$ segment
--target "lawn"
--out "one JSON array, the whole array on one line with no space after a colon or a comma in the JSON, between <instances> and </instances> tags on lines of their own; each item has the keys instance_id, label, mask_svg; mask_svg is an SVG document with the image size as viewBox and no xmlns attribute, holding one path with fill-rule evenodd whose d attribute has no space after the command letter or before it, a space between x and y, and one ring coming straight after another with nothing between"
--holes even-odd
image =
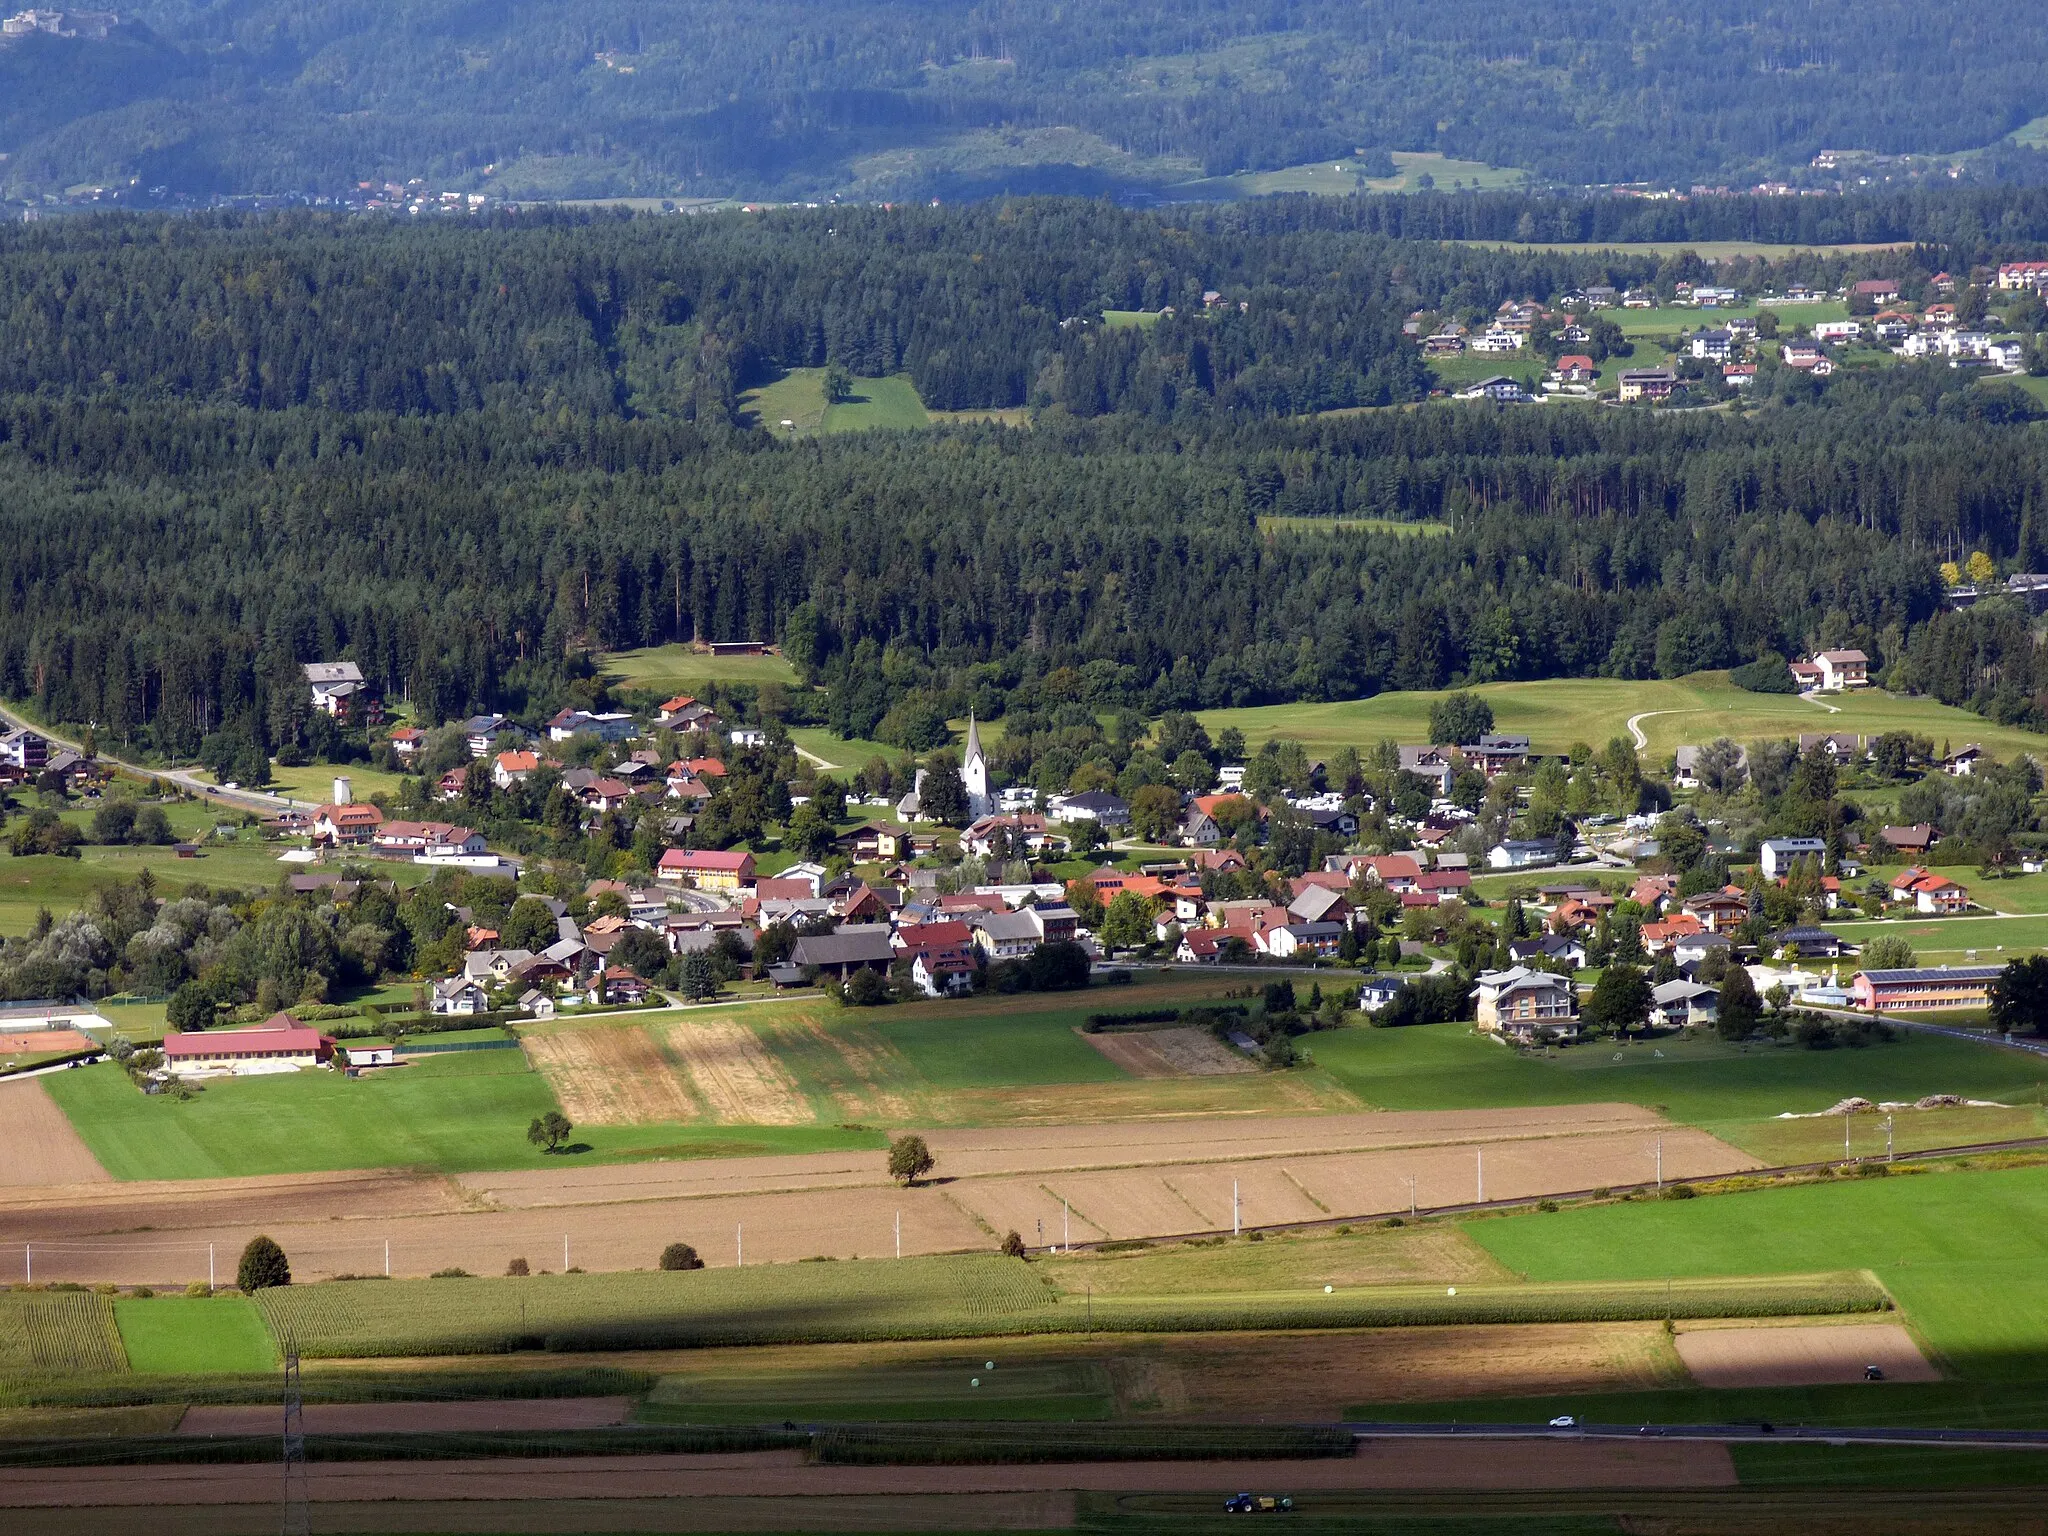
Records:
<instances>
[{"instance_id":1,"label":"lawn","mask_svg":"<svg viewBox=\"0 0 2048 1536\"><path fill-rule=\"evenodd\" d=\"M1611 310L1606 313L1628 337L1675 336L1681 332L1724 327L1730 319L1757 316L1767 308L1752 301L1745 304L1707 309L1695 306ZM1788 331L1795 326L1849 318L1846 304L1834 302L1768 305L1769 312L1778 316L1781 327Z\"/></svg>"},{"instance_id":2,"label":"lawn","mask_svg":"<svg viewBox=\"0 0 2048 1536\"><path fill-rule=\"evenodd\" d=\"M1725 735L1742 742L1821 731L1854 732L1865 735L1907 730L1958 746L1971 741L2002 757L2048 750L2048 738L1997 724L1963 710L1920 697L1895 696L1874 688L1829 699L1835 712L1796 696L1747 693L1730 684L1724 672L1704 672L1673 680L1580 679L1478 685L1472 689L1492 706L1498 731L1530 734L1535 751L1560 754L1576 741L1597 747L1626 731L1626 721L1638 714L1652 762L1669 756L1676 747ZM1425 739L1430 705L1440 694L1420 691L1386 693L1358 700L1201 711L1200 718L1211 733L1235 725L1253 746L1270 737L1292 737L1321 752L1352 745L1363 749L1385 738L1414 744Z\"/></svg>"},{"instance_id":3,"label":"lawn","mask_svg":"<svg viewBox=\"0 0 2048 1536\"><path fill-rule=\"evenodd\" d=\"M171 847L81 847L77 860L43 855L0 859L0 934L19 935L30 930L41 907L60 917L89 903L96 891L123 880L133 880L145 867L155 876L160 893L176 894L193 882L219 888L271 887L288 868L277 861L278 845L208 842L196 859L181 859Z\"/></svg>"},{"instance_id":4,"label":"lawn","mask_svg":"<svg viewBox=\"0 0 2048 1536\"><path fill-rule=\"evenodd\" d=\"M866 1022L934 1086L945 1089L1123 1081L1125 1074L1073 1031L1087 1013L1114 1006L1092 991L1085 1000L1053 1012L1000 1012L972 1003L876 1010Z\"/></svg>"},{"instance_id":5,"label":"lawn","mask_svg":"<svg viewBox=\"0 0 2048 1536\"><path fill-rule=\"evenodd\" d=\"M184 1375L269 1372L277 1367L277 1352L264 1319L252 1302L242 1296L129 1298L114 1301L115 1317L132 1369L140 1373Z\"/></svg>"},{"instance_id":6,"label":"lawn","mask_svg":"<svg viewBox=\"0 0 2048 1536\"><path fill-rule=\"evenodd\" d=\"M1136 328L1149 328L1155 326L1162 317L1163 311L1125 310L1103 310L1102 320L1105 327L1111 329Z\"/></svg>"},{"instance_id":7,"label":"lawn","mask_svg":"<svg viewBox=\"0 0 2048 1536\"><path fill-rule=\"evenodd\" d=\"M1425 1110L1627 1101L1653 1107L1764 1156L1792 1145L1782 1113L1814 1114L1849 1095L1905 1102L1940 1092L2038 1107L2048 1095L2048 1060L1991 1045L1921 1034L1860 1050L1815 1051L1792 1046L1731 1046L1715 1038L1630 1045L1586 1044L1541 1057L1521 1055L1474 1034L1463 1023L1392 1029L1353 1029L1315 1034L1308 1042L1318 1066L1376 1108ZM1841 1123L1831 1120L1798 1135L1815 1137L1814 1156L1830 1156L1840 1147ZM1881 1151L1883 1138L1874 1117L1856 1122L1857 1151ZM1914 1135L1909 1114L1898 1121L1903 1133Z\"/></svg>"},{"instance_id":8,"label":"lawn","mask_svg":"<svg viewBox=\"0 0 2048 1536\"><path fill-rule=\"evenodd\" d=\"M792 688L800 687L794 668L780 655L738 656L715 656L684 643L618 652L605 657L602 666L606 676L627 687L664 696L703 689L713 682L757 685L779 683Z\"/></svg>"},{"instance_id":9,"label":"lawn","mask_svg":"<svg viewBox=\"0 0 2048 1536\"><path fill-rule=\"evenodd\" d=\"M1534 1280L1612 1280L1787 1273L1853 1266L1875 1271L1952 1374L1966 1380L2019 1381L2048 1377L2048 1311L2031 1300L2032 1285L2048 1259L2048 1167L1994 1170L1951 1170L1885 1179L1860 1179L1699 1199L1619 1204L1469 1223L1467 1232L1507 1267Z\"/></svg>"},{"instance_id":10,"label":"lawn","mask_svg":"<svg viewBox=\"0 0 2048 1536\"><path fill-rule=\"evenodd\" d=\"M902 749L869 739L844 739L826 727L792 727L788 733L792 742L799 750L820 759L833 770L843 770L848 776L878 757L893 765L904 757Z\"/></svg>"},{"instance_id":11,"label":"lawn","mask_svg":"<svg viewBox=\"0 0 2048 1536\"><path fill-rule=\"evenodd\" d=\"M851 393L846 400L832 404L824 415L823 430L829 434L879 429L916 429L930 426L930 419L913 383L907 375L894 375L885 378L855 379Z\"/></svg>"}]
</instances>

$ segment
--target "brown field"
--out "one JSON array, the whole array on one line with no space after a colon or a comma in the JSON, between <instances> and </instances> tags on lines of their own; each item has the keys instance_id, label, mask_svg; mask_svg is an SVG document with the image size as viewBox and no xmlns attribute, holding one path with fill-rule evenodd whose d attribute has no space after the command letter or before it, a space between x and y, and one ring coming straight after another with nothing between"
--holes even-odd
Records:
<instances>
[{"instance_id":1,"label":"brown field","mask_svg":"<svg viewBox=\"0 0 2048 1536\"><path fill-rule=\"evenodd\" d=\"M1366 1441L1352 1458L1282 1462L1105 1463L1008 1466L864 1467L806 1465L798 1452L581 1458L523 1461L317 1463L308 1468L311 1500L317 1504L456 1499L595 1499L1104 1492L1222 1493L1283 1483L1292 1492L1404 1489L1705 1488L1735 1485L1735 1471L1725 1446L1665 1441L1647 1443L1538 1439L1488 1441L1482 1450L1452 1440ZM271 1504L274 1514L277 1472L268 1465L0 1470L0 1507L33 1508Z\"/></svg>"},{"instance_id":2,"label":"brown field","mask_svg":"<svg viewBox=\"0 0 2048 1536\"><path fill-rule=\"evenodd\" d=\"M305 1431L310 1434L359 1434L446 1431L511 1432L602 1428L626 1423L632 1404L625 1396L539 1400L342 1404L310 1404L303 1409ZM267 1434L278 1428L278 1408L268 1405L195 1405L186 1410L177 1433L204 1436Z\"/></svg>"},{"instance_id":3,"label":"brown field","mask_svg":"<svg viewBox=\"0 0 2048 1536\"><path fill-rule=\"evenodd\" d=\"M1207 1077L1248 1074L1259 1070L1245 1055L1202 1029L1178 1028L1118 1034L1083 1034L1090 1046L1135 1078Z\"/></svg>"},{"instance_id":4,"label":"brown field","mask_svg":"<svg viewBox=\"0 0 2048 1536\"><path fill-rule=\"evenodd\" d=\"M1888 1381L1928 1382L1941 1379L1903 1326L1883 1322L1810 1325L1689 1327L1679 1330L1675 1341L1678 1356L1699 1385L1720 1388L1799 1386L1862 1382L1866 1365L1879 1365Z\"/></svg>"},{"instance_id":5,"label":"brown field","mask_svg":"<svg viewBox=\"0 0 2048 1536\"><path fill-rule=\"evenodd\" d=\"M493 1275L515 1256L546 1266L569 1239L572 1263L591 1269L644 1268L668 1241L691 1241L713 1266L735 1261L735 1228L745 1225L747 1256L761 1262L893 1253L895 1218L901 1212L905 1254L990 1248L993 1235L1016 1229L1028 1242L1171 1237L1232 1228L1233 1202L1245 1227L1394 1214L1420 1206L1461 1204L1476 1199L1482 1158L1487 1199L1521 1198L1643 1179L1661 1138L1667 1177L1696 1177L1756 1167L1754 1160L1697 1130L1669 1125L1632 1106L1574 1106L1568 1109L1365 1115L931 1132L938 1183L903 1191L888 1181L881 1150L547 1169L446 1178L392 1172L0 1190L0 1255L19 1242L73 1240L38 1265L37 1278L154 1284L203 1278L206 1243L230 1253L260 1230L282 1242L306 1277L381 1271L388 1239L394 1274L420 1274L451 1266ZM103 1236L103 1250L75 1240Z\"/></svg>"},{"instance_id":6,"label":"brown field","mask_svg":"<svg viewBox=\"0 0 2048 1536\"><path fill-rule=\"evenodd\" d=\"M110 1182L110 1178L66 1117L46 1093L40 1081L32 1079L24 1082L0 1084L0 1124L7 1127L9 1138L8 1155L0 1161L0 1187L60 1186Z\"/></svg>"},{"instance_id":7,"label":"brown field","mask_svg":"<svg viewBox=\"0 0 2048 1536\"><path fill-rule=\"evenodd\" d=\"M1137 1079L1124 1082L952 1090L945 1094L933 1119L952 1126L1076 1126L1093 1122L1168 1121L1200 1116L1291 1116L1362 1110L1363 1103L1324 1072L1310 1070L1247 1076Z\"/></svg>"},{"instance_id":8,"label":"brown field","mask_svg":"<svg viewBox=\"0 0 2048 1536\"><path fill-rule=\"evenodd\" d=\"M698 1017L658 1027L664 1044L681 1062L714 1123L784 1125L811 1123L816 1117L810 1103L786 1069L765 1048L757 1032L736 1018Z\"/></svg>"},{"instance_id":9,"label":"brown field","mask_svg":"<svg viewBox=\"0 0 2048 1536\"><path fill-rule=\"evenodd\" d=\"M95 1049L96 1042L75 1030L68 1028L32 1031L11 1031L0 1033L0 1058L11 1059L23 1055L61 1054Z\"/></svg>"},{"instance_id":10,"label":"brown field","mask_svg":"<svg viewBox=\"0 0 2048 1536\"><path fill-rule=\"evenodd\" d=\"M648 1027L598 1027L531 1034L524 1039L524 1048L533 1065L547 1077L567 1115L578 1124L615 1125L690 1121L700 1118L700 1108L661 1051Z\"/></svg>"}]
</instances>

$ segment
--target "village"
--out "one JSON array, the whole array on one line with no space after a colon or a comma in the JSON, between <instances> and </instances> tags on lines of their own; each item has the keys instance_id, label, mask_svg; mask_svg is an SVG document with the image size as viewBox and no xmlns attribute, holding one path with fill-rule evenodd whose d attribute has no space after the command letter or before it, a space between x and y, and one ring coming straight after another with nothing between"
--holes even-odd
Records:
<instances>
[{"instance_id":1,"label":"village","mask_svg":"<svg viewBox=\"0 0 2048 1536\"><path fill-rule=\"evenodd\" d=\"M1984 1010L2003 963L1919 965L1893 924L1983 912L1967 885L1930 865L1951 862L1936 824L1832 826L1818 836L1749 835L1710 814L1754 778L1892 773L1931 786L2006 772L1982 747L1819 730L1752 748L1717 739L1644 764L1623 744L1551 757L1463 709L1465 739L1393 744L1325 762L1277 741L1233 759L1211 747L1192 781L1052 792L997 784L977 720L967 720L959 759L938 753L881 795L813 776L787 784L786 831L698 846L736 784L778 761L779 727L743 724L682 693L650 709L562 709L530 731L497 714L458 723L463 765L413 780L426 803L358 798L345 771L319 806L283 805L260 820L294 899L342 902L396 876L495 884L489 917L451 893L451 935L414 979L416 1013L443 1028L819 988L851 1007L1127 980L1133 968L1316 972L1367 1019L1471 1017L1480 1031L1526 1047L1564 1046L1615 1022L1593 1003L1607 974L1641 972L1641 997L1621 1029L1715 1030L1731 970L1778 1015ZM173 1031L163 1045L166 1073L264 1072L328 1061L354 1069L388 1062L308 1029L286 1010L251 1028ZM470 815L492 798L543 790L548 818L631 847L637 868L565 883L557 864L493 847ZM306 666L308 703L403 764L422 756L433 732L387 722L381 699L352 662ZM0 737L0 782L98 798L107 770L26 727ZM1869 689L1869 657L1837 648L1788 664L1791 686L1813 701ZM1270 1043L1237 1034L1230 1043L1262 1059ZM2041 855L2021 852L2017 872L2041 872Z\"/></svg>"}]
</instances>

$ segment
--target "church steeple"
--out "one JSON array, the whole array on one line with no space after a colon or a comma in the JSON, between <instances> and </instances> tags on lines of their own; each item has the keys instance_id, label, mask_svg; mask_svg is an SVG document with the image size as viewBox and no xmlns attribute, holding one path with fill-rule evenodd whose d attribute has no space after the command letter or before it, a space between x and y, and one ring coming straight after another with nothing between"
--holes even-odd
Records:
<instances>
[{"instance_id":1,"label":"church steeple","mask_svg":"<svg viewBox=\"0 0 2048 1536\"><path fill-rule=\"evenodd\" d=\"M963 761L963 766L981 761L983 754L974 713L970 710L970 719L966 737Z\"/></svg>"},{"instance_id":2,"label":"church steeple","mask_svg":"<svg viewBox=\"0 0 2048 1536\"><path fill-rule=\"evenodd\" d=\"M990 814L993 808L993 801L989 791L988 770L981 745L975 715L971 712L962 761L961 775L971 815L976 819Z\"/></svg>"}]
</instances>

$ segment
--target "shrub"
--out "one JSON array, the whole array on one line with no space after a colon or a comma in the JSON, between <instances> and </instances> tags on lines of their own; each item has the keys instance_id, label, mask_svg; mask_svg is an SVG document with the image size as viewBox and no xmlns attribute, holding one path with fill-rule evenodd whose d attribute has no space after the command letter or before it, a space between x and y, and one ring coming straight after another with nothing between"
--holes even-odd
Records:
<instances>
[{"instance_id":1,"label":"shrub","mask_svg":"<svg viewBox=\"0 0 2048 1536\"><path fill-rule=\"evenodd\" d=\"M1773 653L1748 664L1731 669L1728 680L1736 686L1747 691L1770 694L1790 694L1796 691L1796 683L1783 657Z\"/></svg>"},{"instance_id":2,"label":"shrub","mask_svg":"<svg viewBox=\"0 0 2048 1536\"><path fill-rule=\"evenodd\" d=\"M1662 1193L1662 1198L1669 1200L1683 1200L1697 1198L1698 1191L1690 1184L1677 1184L1665 1188Z\"/></svg>"},{"instance_id":3,"label":"shrub","mask_svg":"<svg viewBox=\"0 0 2048 1536\"><path fill-rule=\"evenodd\" d=\"M672 1242L664 1248L659 1258L658 1265L661 1270L672 1272L701 1270L706 1266L693 1245L681 1242Z\"/></svg>"},{"instance_id":4,"label":"shrub","mask_svg":"<svg viewBox=\"0 0 2048 1536\"><path fill-rule=\"evenodd\" d=\"M1001 1245L1001 1252L1006 1256L1016 1258L1024 1258L1026 1253L1025 1245L1019 1232L1013 1229L1006 1234Z\"/></svg>"},{"instance_id":5,"label":"shrub","mask_svg":"<svg viewBox=\"0 0 2048 1536\"><path fill-rule=\"evenodd\" d=\"M429 1278L434 1279L464 1279L475 1278L468 1271L460 1267L448 1267L432 1273Z\"/></svg>"},{"instance_id":6,"label":"shrub","mask_svg":"<svg viewBox=\"0 0 2048 1536\"><path fill-rule=\"evenodd\" d=\"M530 1267L527 1259L523 1257L515 1257L509 1261L505 1272L507 1277L525 1277L531 1275Z\"/></svg>"},{"instance_id":7,"label":"shrub","mask_svg":"<svg viewBox=\"0 0 2048 1536\"><path fill-rule=\"evenodd\" d=\"M237 1268L237 1286L247 1295L267 1288L289 1286L291 1278L287 1257L281 1247L265 1234L250 1239L242 1254Z\"/></svg>"}]
</instances>

